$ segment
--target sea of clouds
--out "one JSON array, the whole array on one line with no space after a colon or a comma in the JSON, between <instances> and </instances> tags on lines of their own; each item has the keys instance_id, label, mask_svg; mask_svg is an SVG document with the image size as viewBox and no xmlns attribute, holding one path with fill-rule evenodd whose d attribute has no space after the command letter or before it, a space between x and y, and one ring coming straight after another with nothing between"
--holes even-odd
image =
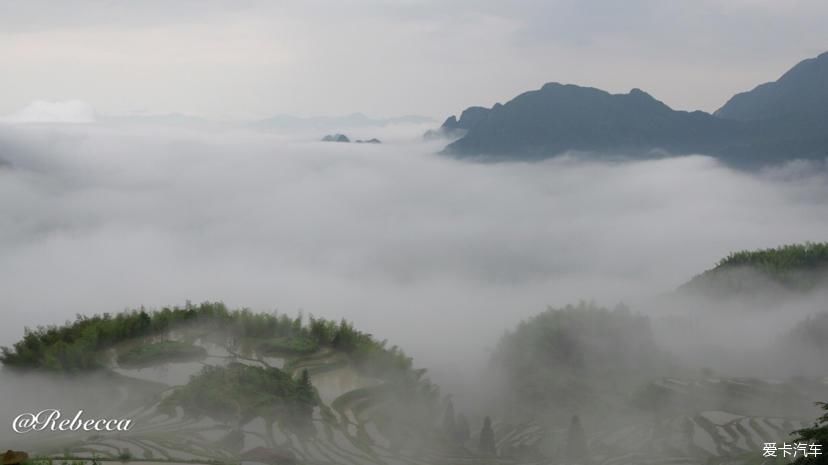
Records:
<instances>
[{"instance_id":1,"label":"sea of clouds","mask_svg":"<svg viewBox=\"0 0 828 465\"><path fill-rule=\"evenodd\" d=\"M828 227L828 180L820 166L797 163L753 173L735 171L703 155L659 160L619 162L581 161L569 156L538 163L477 164L439 156L440 143L421 143L419 129L383 128L360 136L385 138L383 145L324 143L317 138L238 129L211 132L92 124L0 125L0 279L4 324L0 326L0 345L10 345L22 335L23 327L61 323L77 315L222 299L229 306L354 320L357 326L408 349L423 363L438 369L445 353L488 353L502 331L545 308L591 299L608 306L670 291L730 252L797 242L823 240Z\"/></svg>"}]
</instances>

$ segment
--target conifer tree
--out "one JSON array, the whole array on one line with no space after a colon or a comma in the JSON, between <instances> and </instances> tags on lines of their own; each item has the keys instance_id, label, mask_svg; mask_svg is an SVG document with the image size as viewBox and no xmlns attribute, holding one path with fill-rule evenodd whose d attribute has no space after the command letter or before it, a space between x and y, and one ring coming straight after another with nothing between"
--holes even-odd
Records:
<instances>
[{"instance_id":1,"label":"conifer tree","mask_svg":"<svg viewBox=\"0 0 828 465\"><path fill-rule=\"evenodd\" d=\"M828 403L820 402L816 404L826 413L815 422L812 427L802 429L793 432L799 436L794 441L808 444L809 457L799 456L793 463L797 465L824 465L828 464L828 453L825 449L828 445ZM818 455L812 453L817 451L821 453Z\"/></svg>"}]
</instances>

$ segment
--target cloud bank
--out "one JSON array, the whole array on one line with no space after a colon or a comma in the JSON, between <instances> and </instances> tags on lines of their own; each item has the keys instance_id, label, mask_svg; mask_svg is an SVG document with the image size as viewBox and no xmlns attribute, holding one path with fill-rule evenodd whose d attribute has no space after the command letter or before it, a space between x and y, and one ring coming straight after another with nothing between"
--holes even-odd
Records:
<instances>
[{"instance_id":1,"label":"cloud bank","mask_svg":"<svg viewBox=\"0 0 828 465\"><path fill-rule=\"evenodd\" d=\"M10 123L90 123L96 120L94 109L88 103L78 100L54 101L36 100L18 111L2 119L4 121Z\"/></svg>"},{"instance_id":2,"label":"cloud bank","mask_svg":"<svg viewBox=\"0 0 828 465\"><path fill-rule=\"evenodd\" d=\"M828 226L828 181L822 171L795 165L754 175L733 171L704 156L637 162L609 163L562 158L534 164L470 164L432 155L437 146L403 141L375 146L310 142L253 132L231 131L219 134L115 128L92 126L0 126L0 194L0 292L4 301L0 346L15 341L25 326L61 323L79 313L111 312L142 305L150 307L220 299L230 305L352 319L360 327L409 349L425 363L435 364L443 351L484 353L504 329L545 308L592 298L607 305L669 291L734 250L767 247L794 242L823 240ZM471 337L456 339L458 330Z\"/></svg>"}]
</instances>

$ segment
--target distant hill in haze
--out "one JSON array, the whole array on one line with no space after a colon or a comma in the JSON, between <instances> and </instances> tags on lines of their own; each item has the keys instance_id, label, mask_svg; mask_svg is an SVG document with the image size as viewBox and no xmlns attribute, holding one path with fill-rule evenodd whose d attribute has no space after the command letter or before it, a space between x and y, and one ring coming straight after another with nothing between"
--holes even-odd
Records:
<instances>
[{"instance_id":1,"label":"distant hill in haze","mask_svg":"<svg viewBox=\"0 0 828 465\"><path fill-rule=\"evenodd\" d=\"M423 137L427 140L441 138L456 138L464 136L467 132L479 122L485 119L489 110L483 107L474 106L466 109L462 113L459 119L453 115L446 119L439 129L427 131Z\"/></svg>"},{"instance_id":2,"label":"distant hill in haze","mask_svg":"<svg viewBox=\"0 0 828 465\"><path fill-rule=\"evenodd\" d=\"M448 146L446 152L459 155L496 154L521 154L521 158L539 159L567 151L633 153L658 149L680 154L710 151L728 141L734 133L742 130L740 123L723 122L708 113L675 111L643 91L636 89L627 94L612 94L598 89L549 82L538 90L524 93L505 104L498 104L488 110L477 107L472 111L466 110L457 121L448 119L449 129L459 128L468 131L466 135Z\"/></svg>"},{"instance_id":3,"label":"distant hill in haze","mask_svg":"<svg viewBox=\"0 0 828 465\"><path fill-rule=\"evenodd\" d=\"M769 120L782 118L807 119L828 116L828 51L816 57L802 61L787 72L778 81L762 84L750 91L735 95L727 103L714 113L719 118L747 121Z\"/></svg>"},{"instance_id":4,"label":"distant hill in haze","mask_svg":"<svg viewBox=\"0 0 828 465\"><path fill-rule=\"evenodd\" d=\"M523 420L556 412L580 411L584 413L598 405L607 405L626 397L632 389L655 372L669 373L673 363L669 355L661 351L655 342L648 318L634 313L622 306L609 310L590 303L582 302L576 306L571 305L561 308L549 308L544 312L520 323L512 332L507 332L501 339L492 355L491 365L492 373L499 378L496 384L502 384L501 402L509 406L509 414L513 420Z\"/></svg>"},{"instance_id":5,"label":"distant hill in haze","mask_svg":"<svg viewBox=\"0 0 828 465\"><path fill-rule=\"evenodd\" d=\"M777 82L763 85L750 92L736 96L716 113L676 111L643 91L635 89L626 94L612 94L595 88L549 83L537 90L524 93L503 104L498 103L491 108L472 107L464 111L459 118L449 117L437 132L459 138L445 148L444 153L456 157L503 161L508 160L540 160L571 151L645 158L656 156L698 153L712 155L729 164L743 166L781 162L793 159L824 159L828 154L828 82L826 76L828 53L798 64Z\"/></svg>"}]
</instances>

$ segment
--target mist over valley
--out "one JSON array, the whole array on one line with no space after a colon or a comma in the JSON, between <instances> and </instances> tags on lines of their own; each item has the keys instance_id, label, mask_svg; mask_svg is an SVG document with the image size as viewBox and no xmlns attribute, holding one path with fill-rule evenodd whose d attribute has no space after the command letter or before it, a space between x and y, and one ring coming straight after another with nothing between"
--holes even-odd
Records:
<instances>
[{"instance_id":1,"label":"mist over valley","mask_svg":"<svg viewBox=\"0 0 828 465\"><path fill-rule=\"evenodd\" d=\"M708 465L824 464L828 458L828 210L828 61L824 4L817 2L528 2L506 6L493 1L329 2L56 2L38 0L0 4L0 318L0 465L108 465L118 463L217 465Z\"/></svg>"}]
</instances>

